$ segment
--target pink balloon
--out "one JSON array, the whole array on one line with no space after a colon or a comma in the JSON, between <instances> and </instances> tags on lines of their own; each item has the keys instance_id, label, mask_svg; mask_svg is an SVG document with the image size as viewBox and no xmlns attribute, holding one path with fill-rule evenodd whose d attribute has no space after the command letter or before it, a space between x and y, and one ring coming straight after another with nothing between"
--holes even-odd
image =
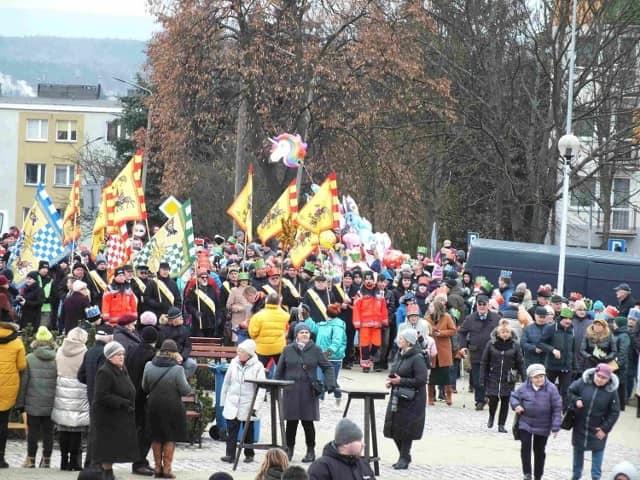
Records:
<instances>
[{"instance_id":1,"label":"pink balloon","mask_svg":"<svg viewBox=\"0 0 640 480\"><path fill-rule=\"evenodd\" d=\"M361 243L361 242L360 238L358 234L353 232L349 232L349 233L343 235L342 237L342 241L349 250L351 249L360 247Z\"/></svg>"}]
</instances>

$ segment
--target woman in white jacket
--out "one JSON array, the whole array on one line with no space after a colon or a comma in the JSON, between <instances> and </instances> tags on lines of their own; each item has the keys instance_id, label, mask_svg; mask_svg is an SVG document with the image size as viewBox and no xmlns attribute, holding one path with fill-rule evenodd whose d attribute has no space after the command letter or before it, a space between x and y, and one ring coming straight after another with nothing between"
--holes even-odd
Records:
<instances>
[{"instance_id":1,"label":"woman in white jacket","mask_svg":"<svg viewBox=\"0 0 640 480\"><path fill-rule=\"evenodd\" d=\"M252 413L250 409L252 400L256 385L245 380L262 380L266 378L263 364L258 359L255 353L256 343L248 338L237 346L237 356L232 359L225 376L221 394L221 402L223 406L223 415L227 424L226 456L220 458L224 462L232 463L235 459L237 440L241 422L246 422L244 427L250 429L247 438L247 442L252 442L250 417ZM245 448L245 463L253 462L254 450Z\"/></svg>"},{"instance_id":2,"label":"woman in white jacket","mask_svg":"<svg viewBox=\"0 0 640 480\"><path fill-rule=\"evenodd\" d=\"M81 438L82 432L88 430L90 409L87 394L86 385L78 381L77 375L86 351L87 332L79 326L69 331L56 355L57 378L54 404L51 417L60 433L61 470L67 470L78 471L82 470L82 455Z\"/></svg>"}]
</instances>

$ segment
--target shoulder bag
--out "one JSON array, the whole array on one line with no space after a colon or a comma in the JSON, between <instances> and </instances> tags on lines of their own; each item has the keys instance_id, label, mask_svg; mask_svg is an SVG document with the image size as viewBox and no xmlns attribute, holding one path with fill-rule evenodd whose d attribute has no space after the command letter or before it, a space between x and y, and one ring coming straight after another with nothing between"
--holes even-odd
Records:
<instances>
[{"instance_id":1,"label":"shoulder bag","mask_svg":"<svg viewBox=\"0 0 640 480\"><path fill-rule=\"evenodd\" d=\"M158 379L154 382L146 396L147 400L148 399L155 388L166 374L171 370L173 366L171 366L167 368Z\"/></svg>"}]
</instances>

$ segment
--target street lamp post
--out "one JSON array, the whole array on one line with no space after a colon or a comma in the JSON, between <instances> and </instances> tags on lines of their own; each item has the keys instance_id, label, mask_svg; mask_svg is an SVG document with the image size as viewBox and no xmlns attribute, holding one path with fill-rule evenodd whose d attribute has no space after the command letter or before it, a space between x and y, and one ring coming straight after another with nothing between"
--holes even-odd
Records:
<instances>
[{"instance_id":1,"label":"street lamp post","mask_svg":"<svg viewBox=\"0 0 640 480\"><path fill-rule=\"evenodd\" d=\"M563 179L562 208L561 221L560 244L559 262L557 286L557 293L562 296L564 287L565 267L568 220L569 193L570 169L571 159L577 155L580 145L578 138L571 134L562 136L558 143L558 148L563 159Z\"/></svg>"}]
</instances>

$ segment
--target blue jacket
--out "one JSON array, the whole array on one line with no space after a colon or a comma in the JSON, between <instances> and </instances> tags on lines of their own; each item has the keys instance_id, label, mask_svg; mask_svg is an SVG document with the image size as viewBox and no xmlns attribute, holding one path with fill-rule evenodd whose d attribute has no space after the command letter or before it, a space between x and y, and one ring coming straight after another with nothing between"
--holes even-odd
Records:
<instances>
[{"instance_id":1,"label":"blue jacket","mask_svg":"<svg viewBox=\"0 0 640 480\"><path fill-rule=\"evenodd\" d=\"M545 325L540 325L536 323L532 323L525 328L520 342L524 353L525 370L530 364L537 363L544 364L546 353L541 349L541 353L536 353L535 349L540 347L537 346L540 342Z\"/></svg>"},{"instance_id":2,"label":"blue jacket","mask_svg":"<svg viewBox=\"0 0 640 480\"><path fill-rule=\"evenodd\" d=\"M560 428L562 412L562 400L556 386L547 380L541 388L536 391L533 386L529 378L524 383L519 386L515 391L511 393L510 400L511 407L514 409L518 406L524 407L524 412L520 415L519 428L536 435L547 436L552 432L557 432Z\"/></svg>"},{"instance_id":3,"label":"blue jacket","mask_svg":"<svg viewBox=\"0 0 640 480\"><path fill-rule=\"evenodd\" d=\"M317 323L317 333L316 344L323 352L332 351L326 356L330 360L342 360L345 356L347 338L345 322L339 318L329 318L329 320Z\"/></svg>"}]
</instances>

